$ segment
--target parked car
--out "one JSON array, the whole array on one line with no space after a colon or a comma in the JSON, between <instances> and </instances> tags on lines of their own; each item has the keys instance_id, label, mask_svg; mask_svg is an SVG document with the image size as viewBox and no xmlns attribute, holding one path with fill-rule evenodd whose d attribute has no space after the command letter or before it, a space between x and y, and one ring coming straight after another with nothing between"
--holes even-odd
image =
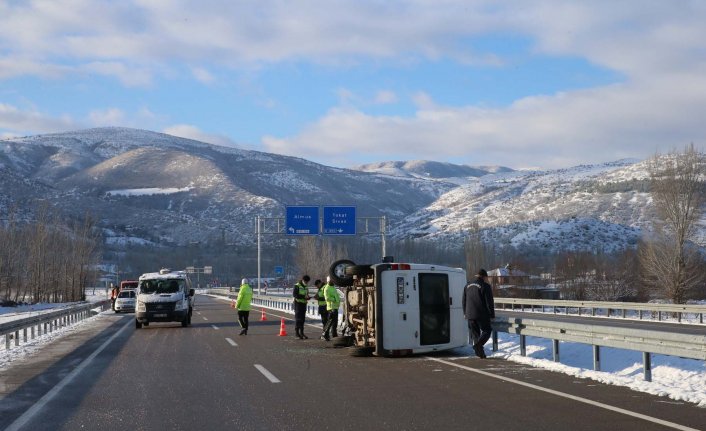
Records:
<instances>
[{"instance_id":1,"label":"parked car","mask_svg":"<svg viewBox=\"0 0 706 431\"><path fill-rule=\"evenodd\" d=\"M117 297L115 303L115 313L126 312L134 312L135 310L136 294L134 290L127 289L120 292Z\"/></svg>"}]
</instances>

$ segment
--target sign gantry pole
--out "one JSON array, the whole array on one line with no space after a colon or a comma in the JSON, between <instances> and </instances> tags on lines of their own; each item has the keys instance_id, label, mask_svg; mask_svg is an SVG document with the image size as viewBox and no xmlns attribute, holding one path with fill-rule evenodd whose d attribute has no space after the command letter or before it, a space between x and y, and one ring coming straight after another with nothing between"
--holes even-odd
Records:
<instances>
[{"instance_id":1,"label":"sign gantry pole","mask_svg":"<svg viewBox=\"0 0 706 431\"><path fill-rule=\"evenodd\" d=\"M257 288L258 295L260 294L261 276L261 221L260 216L257 216L256 222L257 224L256 230L257 234L257 269L258 273Z\"/></svg>"}]
</instances>

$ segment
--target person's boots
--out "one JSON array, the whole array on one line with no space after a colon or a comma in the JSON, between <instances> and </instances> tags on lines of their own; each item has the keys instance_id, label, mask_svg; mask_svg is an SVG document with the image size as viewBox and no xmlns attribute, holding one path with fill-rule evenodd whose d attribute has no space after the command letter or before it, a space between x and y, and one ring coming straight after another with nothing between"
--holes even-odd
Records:
<instances>
[{"instance_id":1,"label":"person's boots","mask_svg":"<svg viewBox=\"0 0 706 431\"><path fill-rule=\"evenodd\" d=\"M304 339L303 338L302 330L299 328L295 328L296 337L300 339Z\"/></svg>"}]
</instances>

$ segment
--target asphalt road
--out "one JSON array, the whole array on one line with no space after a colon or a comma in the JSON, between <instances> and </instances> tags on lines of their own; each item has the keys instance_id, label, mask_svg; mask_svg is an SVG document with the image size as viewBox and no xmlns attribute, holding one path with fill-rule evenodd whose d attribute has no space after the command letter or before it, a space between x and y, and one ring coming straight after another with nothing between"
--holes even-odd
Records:
<instances>
[{"instance_id":1,"label":"asphalt road","mask_svg":"<svg viewBox=\"0 0 706 431\"><path fill-rule=\"evenodd\" d=\"M132 314L111 316L111 325L9 392L0 401L0 429L53 430L322 430L431 429L458 430L627 430L706 429L706 409L650 395L496 359L479 360L450 353L404 358L352 358L348 349L337 349L318 339L320 327L306 326L310 340L296 340L290 315L268 311L268 321L260 322L260 310L251 312L251 327L248 336L239 336L235 313L226 302L199 295L192 327L163 323L136 330ZM288 337L279 337L280 316L287 318Z\"/></svg>"}]
</instances>

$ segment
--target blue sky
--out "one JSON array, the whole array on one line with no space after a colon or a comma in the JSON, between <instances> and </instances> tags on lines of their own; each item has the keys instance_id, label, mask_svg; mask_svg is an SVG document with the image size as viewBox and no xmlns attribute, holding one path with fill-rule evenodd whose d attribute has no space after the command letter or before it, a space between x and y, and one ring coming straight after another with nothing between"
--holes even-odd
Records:
<instances>
[{"instance_id":1,"label":"blue sky","mask_svg":"<svg viewBox=\"0 0 706 431\"><path fill-rule=\"evenodd\" d=\"M706 10L700 2L451 1L331 1L319 2L147 1L135 0L119 2L92 0L0 1L4 25L0 29L0 138L107 126L125 126L158 131L224 145L299 156L325 164L344 167L376 161L425 159L467 164L552 168L631 157L642 158L691 143L703 147L706 129L701 113L706 111Z\"/></svg>"}]
</instances>

